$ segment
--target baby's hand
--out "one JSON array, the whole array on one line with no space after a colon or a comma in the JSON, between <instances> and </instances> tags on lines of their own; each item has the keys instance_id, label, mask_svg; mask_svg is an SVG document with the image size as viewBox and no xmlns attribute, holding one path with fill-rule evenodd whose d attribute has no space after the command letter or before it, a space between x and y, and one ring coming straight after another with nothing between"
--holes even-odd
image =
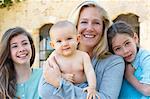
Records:
<instances>
[{"instance_id":1,"label":"baby's hand","mask_svg":"<svg viewBox=\"0 0 150 99\"><path fill-rule=\"evenodd\" d=\"M97 99L100 99L100 97L97 93L95 89L96 88L91 87L87 87L82 90L85 92L87 92L87 96L86 99L96 99L97 96Z\"/></svg>"},{"instance_id":2,"label":"baby's hand","mask_svg":"<svg viewBox=\"0 0 150 99\"><path fill-rule=\"evenodd\" d=\"M66 74L62 73L62 78L66 79L66 80L71 82L74 83L74 74Z\"/></svg>"}]
</instances>

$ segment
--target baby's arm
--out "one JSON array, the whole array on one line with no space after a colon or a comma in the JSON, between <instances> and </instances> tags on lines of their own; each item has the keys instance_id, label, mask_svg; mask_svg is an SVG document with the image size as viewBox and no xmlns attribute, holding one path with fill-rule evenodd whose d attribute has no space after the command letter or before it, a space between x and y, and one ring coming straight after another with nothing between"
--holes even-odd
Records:
<instances>
[{"instance_id":1,"label":"baby's arm","mask_svg":"<svg viewBox=\"0 0 150 99\"><path fill-rule=\"evenodd\" d=\"M66 80L71 82L74 83L74 75L72 74L66 74L65 72L65 74L61 72L60 68L59 67L59 63L58 65L57 60L56 56L57 58L57 52L56 54L55 49L48 58L47 60L47 64L54 69L57 70L57 73L60 73L62 78L66 79Z\"/></svg>"},{"instance_id":2,"label":"baby's arm","mask_svg":"<svg viewBox=\"0 0 150 99\"><path fill-rule=\"evenodd\" d=\"M96 77L93 67L91 63L91 60L88 54L84 52L85 55L83 55L84 71L87 79L88 85L88 87L83 90L88 92L87 97L87 99L93 99L94 98L95 99L96 95L98 98L99 99L101 98L97 95L96 90Z\"/></svg>"},{"instance_id":3,"label":"baby's arm","mask_svg":"<svg viewBox=\"0 0 150 99\"><path fill-rule=\"evenodd\" d=\"M140 92L144 95L146 96L150 96L150 85L148 84L144 84L139 82L134 75L133 75L135 70L134 67L131 66L133 65L129 64L126 66L125 77L129 82L130 84L131 82L131 86L132 85Z\"/></svg>"}]
</instances>

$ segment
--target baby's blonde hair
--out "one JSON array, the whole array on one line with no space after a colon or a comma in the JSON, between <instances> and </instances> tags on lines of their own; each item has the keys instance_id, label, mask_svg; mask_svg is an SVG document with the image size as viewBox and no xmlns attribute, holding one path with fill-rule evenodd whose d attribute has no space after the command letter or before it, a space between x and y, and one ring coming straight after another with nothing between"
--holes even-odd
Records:
<instances>
[{"instance_id":1,"label":"baby's blonde hair","mask_svg":"<svg viewBox=\"0 0 150 99\"><path fill-rule=\"evenodd\" d=\"M73 30L73 33L75 33L75 35L78 34L75 26L73 23L67 20L62 20L64 21L59 21L52 26L49 33L51 38L52 36L52 34L55 33L55 29L66 27L70 28L71 26Z\"/></svg>"}]
</instances>

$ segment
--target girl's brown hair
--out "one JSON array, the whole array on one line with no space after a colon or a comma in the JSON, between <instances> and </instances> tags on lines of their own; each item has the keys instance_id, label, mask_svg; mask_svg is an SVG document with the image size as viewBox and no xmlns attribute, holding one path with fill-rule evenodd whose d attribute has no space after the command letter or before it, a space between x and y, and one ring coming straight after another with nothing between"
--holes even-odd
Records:
<instances>
[{"instance_id":1,"label":"girl's brown hair","mask_svg":"<svg viewBox=\"0 0 150 99\"><path fill-rule=\"evenodd\" d=\"M131 37L133 37L135 32L134 31L132 27L130 25L123 21L116 21L115 23L110 26L107 32L107 34L108 44L110 52L114 53L113 52L112 47L112 39L118 34L125 34Z\"/></svg>"},{"instance_id":2,"label":"girl's brown hair","mask_svg":"<svg viewBox=\"0 0 150 99\"><path fill-rule=\"evenodd\" d=\"M1 40L0 45L1 43L0 47L1 45L0 54L0 99L7 99L7 98L11 99L15 97L16 93L16 73L13 62L10 56L11 55L10 52L10 40L14 37L18 35L21 35L22 34L28 37L30 44L31 44L32 54L30 61L30 65L31 67L34 61L35 55L35 47L33 43L33 40L30 34L23 29L24 28L19 27L15 27L15 28L8 29L4 34Z\"/></svg>"}]
</instances>

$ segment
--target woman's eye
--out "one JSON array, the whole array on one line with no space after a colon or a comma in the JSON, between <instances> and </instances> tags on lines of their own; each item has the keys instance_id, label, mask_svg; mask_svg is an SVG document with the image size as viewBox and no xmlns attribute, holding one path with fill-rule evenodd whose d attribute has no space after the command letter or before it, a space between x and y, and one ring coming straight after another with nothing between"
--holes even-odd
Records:
<instances>
[{"instance_id":1,"label":"woman's eye","mask_svg":"<svg viewBox=\"0 0 150 99\"><path fill-rule=\"evenodd\" d=\"M94 24L101 25L101 23L96 21L94 22L92 23Z\"/></svg>"},{"instance_id":2,"label":"woman's eye","mask_svg":"<svg viewBox=\"0 0 150 99\"><path fill-rule=\"evenodd\" d=\"M83 24L87 23L87 21L82 21L79 23Z\"/></svg>"},{"instance_id":3,"label":"woman's eye","mask_svg":"<svg viewBox=\"0 0 150 99\"><path fill-rule=\"evenodd\" d=\"M94 24L101 24L99 22L95 22Z\"/></svg>"}]
</instances>

